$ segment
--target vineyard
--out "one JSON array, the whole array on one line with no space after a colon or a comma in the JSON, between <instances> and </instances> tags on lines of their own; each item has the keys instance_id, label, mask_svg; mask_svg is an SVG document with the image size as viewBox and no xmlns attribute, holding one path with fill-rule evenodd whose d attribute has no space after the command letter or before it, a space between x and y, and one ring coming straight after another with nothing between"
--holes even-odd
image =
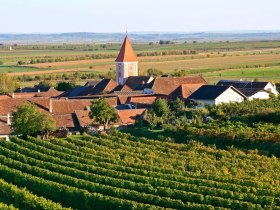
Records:
<instances>
[{"instance_id":1,"label":"vineyard","mask_svg":"<svg viewBox=\"0 0 280 210\"><path fill-rule=\"evenodd\" d=\"M193 140L188 144L178 144L135 137L127 134L117 132L112 135L86 136L71 136L63 139L41 140L30 137L26 140L15 137L11 137L10 141L0 141L0 209L7 209L112 209L247 209L280 209L280 160L274 157L259 156L252 151L246 153L233 147L226 150L219 150L212 146L207 147Z\"/></svg>"}]
</instances>

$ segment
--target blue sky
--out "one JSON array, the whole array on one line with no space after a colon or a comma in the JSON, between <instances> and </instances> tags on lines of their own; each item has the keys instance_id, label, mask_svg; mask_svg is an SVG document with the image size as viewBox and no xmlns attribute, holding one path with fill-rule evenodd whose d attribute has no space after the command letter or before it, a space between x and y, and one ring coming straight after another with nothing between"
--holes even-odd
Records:
<instances>
[{"instance_id":1,"label":"blue sky","mask_svg":"<svg viewBox=\"0 0 280 210\"><path fill-rule=\"evenodd\" d=\"M131 0L1 0L1 7L0 18L1 22L0 33L20 32L25 33L29 33L40 32L44 33L55 32L124 32L127 26L129 32L181 32L204 31L221 31L244 30L280 30L280 0L139 0L135 1Z\"/></svg>"}]
</instances>

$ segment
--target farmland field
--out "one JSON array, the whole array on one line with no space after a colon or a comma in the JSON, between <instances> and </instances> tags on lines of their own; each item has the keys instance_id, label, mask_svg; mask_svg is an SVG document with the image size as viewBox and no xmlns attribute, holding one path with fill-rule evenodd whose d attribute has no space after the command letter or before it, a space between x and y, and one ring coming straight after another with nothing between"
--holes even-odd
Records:
<instances>
[{"instance_id":1,"label":"farmland field","mask_svg":"<svg viewBox=\"0 0 280 210\"><path fill-rule=\"evenodd\" d=\"M134 43L134 48L139 57L139 66L140 74L144 74L148 69L152 68L160 70L164 73L170 74L176 69L185 70L190 74L204 76L210 83L214 83L222 77L225 79L246 79L250 80L255 79L274 81L280 81L279 73L280 71L280 42L275 41L273 42L248 42L216 43L179 43L167 45L151 44L153 45ZM22 75L28 75L57 74L71 72L87 72L97 74L107 73L110 70L115 70L114 60L120 48L120 44L108 44L102 45L98 44L88 45L72 45L49 45L17 46L11 51L5 46L0 46L0 59L3 63L0 67L0 72L8 73L15 76ZM25 63L22 65L17 65L18 60ZM30 60L35 60L35 64L30 64Z\"/></svg>"},{"instance_id":2,"label":"farmland field","mask_svg":"<svg viewBox=\"0 0 280 210\"><path fill-rule=\"evenodd\" d=\"M0 205L12 205L16 208L23 209L61 209L66 206L75 209L162 209L166 208L173 209L279 209L280 205L280 181L279 177L280 169L279 159L262 156L252 153L246 153L233 148L228 150L219 150L214 147L207 147L194 141L187 145L164 142L131 136L127 134L116 133L112 135L101 135L93 137L87 136L73 136L62 139L40 140L31 137L25 140L13 136L9 142L0 141L0 170L1 174L0 185Z\"/></svg>"}]
</instances>

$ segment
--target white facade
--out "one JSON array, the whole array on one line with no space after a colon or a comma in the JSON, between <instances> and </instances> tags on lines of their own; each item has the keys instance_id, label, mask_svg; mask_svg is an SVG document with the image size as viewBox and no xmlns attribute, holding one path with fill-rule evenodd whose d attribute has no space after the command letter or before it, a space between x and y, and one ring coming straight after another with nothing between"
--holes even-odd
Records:
<instances>
[{"instance_id":1,"label":"white facade","mask_svg":"<svg viewBox=\"0 0 280 210\"><path fill-rule=\"evenodd\" d=\"M270 95L267 91L262 90L260 91L249 97L248 96L248 100L259 99L269 99Z\"/></svg>"},{"instance_id":2,"label":"white facade","mask_svg":"<svg viewBox=\"0 0 280 210\"><path fill-rule=\"evenodd\" d=\"M279 94L277 90L276 91L276 86L269 82L265 87L264 90L268 91L270 93L277 95Z\"/></svg>"},{"instance_id":3,"label":"white facade","mask_svg":"<svg viewBox=\"0 0 280 210\"><path fill-rule=\"evenodd\" d=\"M200 103L199 108L200 106L204 107L206 105L218 105L224 103L241 102L243 102L245 99L245 97L237 92L231 88L229 88L226 90L220 95L217 98L213 99L206 99L208 100L200 99L194 99L194 102Z\"/></svg>"},{"instance_id":4,"label":"white facade","mask_svg":"<svg viewBox=\"0 0 280 210\"><path fill-rule=\"evenodd\" d=\"M119 84L123 85L126 81L129 76L138 76L138 62L116 62L116 80Z\"/></svg>"},{"instance_id":5,"label":"white facade","mask_svg":"<svg viewBox=\"0 0 280 210\"><path fill-rule=\"evenodd\" d=\"M217 105L223 103L239 102L243 102L245 100L244 96L243 96L231 88L228 88L228 89L215 99L215 105Z\"/></svg>"}]
</instances>

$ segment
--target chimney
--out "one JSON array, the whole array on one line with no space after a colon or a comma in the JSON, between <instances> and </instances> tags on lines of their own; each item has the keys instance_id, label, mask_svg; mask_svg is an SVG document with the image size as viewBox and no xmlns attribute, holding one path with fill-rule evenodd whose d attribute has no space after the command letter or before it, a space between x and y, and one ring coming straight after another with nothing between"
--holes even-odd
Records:
<instances>
[{"instance_id":1,"label":"chimney","mask_svg":"<svg viewBox=\"0 0 280 210\"><path fill-rule=\"evenodd\" d=\"M15 98L15 95L13 91L12 96L12 98Z\"/></svg>"},{"instance_id":2,"label":"chimney","mask_svg":"<svg viewBox=\"0 0 280 210\"><path fill-rule=\"evenodd\" d=\"M38 89L38 94L40 91L40 89Z\"/></svg>"},{"instance_id":3,"label":"chimney","mask_svg":"<svg viewBox=\"0 0 280 210\"><path fill-rule=\"evenodd\" d=\"M52 113L53 111L53 103L52 98L50 98L49 105L49 112Z\"/></svg>"},{"instance_id":4,"label":"chimney","mask_svg":"<svg viewBox=\"0 0 280 210\"><path fill-rule=\"evenodd\" d=\"M7 125L11 125L10 116L9 112L7 115Z\"/></svg>"}]
</instances>

